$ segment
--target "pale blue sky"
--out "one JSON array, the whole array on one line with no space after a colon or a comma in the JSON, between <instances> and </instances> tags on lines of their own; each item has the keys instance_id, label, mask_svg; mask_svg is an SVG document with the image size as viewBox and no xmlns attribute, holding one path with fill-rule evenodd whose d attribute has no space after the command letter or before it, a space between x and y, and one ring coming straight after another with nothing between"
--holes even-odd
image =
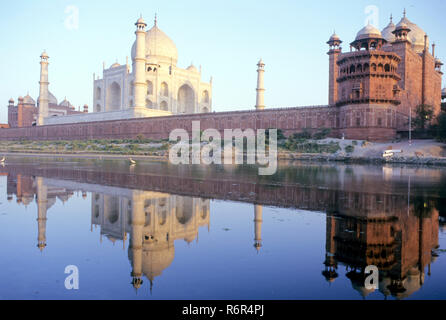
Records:
<instances>
[{"instance_id":1,"label":"pale blue sky","mask_svg":"<svg viewBox=\"0 0 446 320\"><path fill-rule=\"evenodd\" d=\"M432 41L437 43L437 57L446 62L446 0L418 1L311 1L279 0L275 1L251 0L208 1L198 0L127 1L117 0L101 1L67 0L19 0L3 3L0 15L0 34L2 41L0 56L0 70L3 78L0 88L0 101L3 108L0 114L0 122L7 122L7 100L12 97L16 100L19 95L26 95L27 90L35 100L38 95L39 68L39 56L45 48L50 56L50 90L60 101L66 96L76 106L92 103L92 73L102 74L102 61L108 67L117 60L124 64L134 41L134 23L141 13L151 28L154 14L158 13L158 25L176 43L179 53L179 67L186 67L192 62L197 66L202 65L203 79L207 81L213 75L213 106L215 111L222 111L252 108L255 104L256 64L261 56L266 64L265 82L266 90L265 100L267 106L289 106L327 104L328 70L327 41L334 29L344 42L344 50L348 50L348 45L369 18L365 11L367 6L374 5L379 9L379 25L381 29L386 26L392 12L395 24L401 19L403 9L407 7L407 17L426 31ZM71 31L65 27L66 16L65 10L70 4L79 8L79 28Z\"/></svg>"}]
</instances>

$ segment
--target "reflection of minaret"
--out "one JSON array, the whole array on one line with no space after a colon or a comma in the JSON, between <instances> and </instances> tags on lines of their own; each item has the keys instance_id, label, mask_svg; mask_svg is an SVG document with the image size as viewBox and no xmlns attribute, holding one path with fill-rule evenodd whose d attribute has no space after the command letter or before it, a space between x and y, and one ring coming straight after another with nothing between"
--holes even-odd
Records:
<instances>
[{"instance_id":1,"label":"reflection of minaret","mask_svg":"<svg viewBox=\"0 0 446 320\"><path fill-rule=\"evenodd\" d=\"M144 213L144 203L142 199L137 195L135 195L132 200L131 221L131 236L130 247L132 255L132 267L133 269L131 275L133 277L132 284L136 290L141 286L143 282L142 277L142 256L143 234L143 229L145 220Z\"/></svg>"},{"instance_id":2,"label":"reflection of minaret","mask_svg":"<svg viewBox=\"0 0 446 320\"><path fill-rule=\"evenodd\" d=\"M263 221L262 218L262 211L263 209L261 205L255 205L255 217L254 221L255 227L255 236L254 240L255 240L254 246L258 252L262 246L261 230Z\"/></svg>"},{"instance_id":3,"label":"reflection of minaret","mask_svg":"<svg viewBox=\"0 0 446 320\"><path fill-rule=\"evenodd\" d=\"M47 187L44 185L41 177L36 178L37 182L37 195L38 217L37 219L38 223L38 242L37 246L42 252L46 245L46 225L47 217L46 219L47 209Z\"/></svg>"}]
</instances>

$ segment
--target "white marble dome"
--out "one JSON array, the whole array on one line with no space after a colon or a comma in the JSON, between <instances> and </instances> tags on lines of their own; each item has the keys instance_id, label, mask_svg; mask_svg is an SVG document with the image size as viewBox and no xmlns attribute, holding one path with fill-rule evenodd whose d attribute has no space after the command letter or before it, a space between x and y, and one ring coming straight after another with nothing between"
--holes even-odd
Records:
<instances>
[{"instance_id":1,"label":"white marble dome","mask_svg":"<svg viewBox=\"0 0 446 320\"><path fill-rule=\"evenodd\" d=\"M382 38L382 35L380 31L372 25L370 24L369 24L363 28L358 32L355 40L357 41L369 38Z\"/></svg>"},{"instance_id":2,"label":"white marble dome","mask_svg":"<svg viewBox=\"0 0 446 320\"><path fill-rule=\"evenodd\" d=\"M48 103L51 104L57 105L58 103L57 99L56 98L52 93L48 91ZM39 95L37 102L38 100L37 106L39 106L40 97Z\"/></svg>"},{"instance_id":3,"label":"white marble dome","mask_svg":"<svg viewBox=\"0 0 446 320\"><path fill-rule=\"evenodd\" d=\"M24 99L23 102L25 104L30 104L34 105L36 104L33 98L28 94L22 99Z\"/></svg>"},{"instance_id":4,"label":"white marble dome","mask_svg":"<svg viewBox=\"0 0 446 320\"><path fill-rule=\"evenodd\" d=\"M159 63L160 62L176 65L178 58L178 52L177 48L175 44L162 30L158 28L156 23L151 29L146 32L146 56L149 62ZM136 54L136 40L132 46L131 55L133 61Z\"/></svg>"},{"instance_id":5,"label":"white marble dome","mask_svg":"<svg viewBox=\"0 0 446 320\"><path fill-rule=\"evenodd\" d=\"M395 41L395 35L392 33L395 31L396 27L392 21L390 21L390 22L381 32L383 38L389 43Z\"/></svg>"}]
</instances>

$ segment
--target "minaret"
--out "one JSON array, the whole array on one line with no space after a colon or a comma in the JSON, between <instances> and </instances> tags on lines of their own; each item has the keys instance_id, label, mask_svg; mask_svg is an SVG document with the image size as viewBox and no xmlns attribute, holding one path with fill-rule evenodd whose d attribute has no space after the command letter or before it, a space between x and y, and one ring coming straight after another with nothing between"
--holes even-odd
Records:
<instances>
[{"instance_id":1,"label":"minaret","mask_svg":"<svg viewBox=\"0 0 446 320\"><path fill-rule=\"evenodd\" d=\"M342 42L335 32L330 38L327 43L330 48L327 54L329 55L329 106L335 105L338 99L338 87L337 82L338 72L338 67L337 63L338 57L342 50L340 46Z\"/></svg>"},{"instance_id":2,"label":"minaret","mask_svg":"<svg viewBox=\"0 0 446 320\"><path fill-rule=\"evenodd\" d=\"M37 198L38 216L37 220L38 224L38 242L37 246L42 252L46 245L46 227L47 217L46 219L47 211L47 202L48 204L47 195L47 187L43 184L43 180L40 176L37 179Z\"/></svg>"},{"instance_id":3,"label":"minaret","mask_svg":"<svg viewBox=\"0 0 446 320\"><path fill-rule=\"evenodd\" d=\"M139 195L134 195L132 199L131 226L130 248L132 255L132 284L135 289L139 289L142 283L142 258L143 234L143 230L145 221L144 208L144 204L142 200Z\"/></svg>"},{"instance_id":4,"label":"minaret","mask_svg":"<svg viewBox=\"0 0 446 320\"><path fill-rule=\"evenodd\" d=\"M145 99L147 91L147 85L145 75L146 62L145 49L146 33L145 29L147 25L142 17L135 23L136 27L136 42L134 68L134 95L133 99L134 103L133 108L136 109L141 108L145 108ZM134 110L135 116L138 112Z\"/></svg>"},{"instance_id":5,"label":"minaret","mask_svg":"<svg viewBox=\"0 0 446 320\"><path fill-rule=\"evenodd\" d=\"M263 207L260 205L255 205L254 209L255 213L254 223L255 225L255 235L254 242L255 240L254 246L258 252L262 246L262 242L261 231L263 221L262 219L262 215Z\"/></svg>"},{"instance_id":6,"label":"minaret","mask_svg":"<svg viewBox=\"0 0 446 320\"><path fill-rule=\"evenodd\" d=\"M40 80L39 84L40 84L39 104L37 124L38 126L44 125L44 118L48 117L48 107L49 99L48 88L49 84L48 79L48 61L49 57L45 51L44 51L40 57L41 59L40 63L41 67L40 76Z\"/></svg>"},{"instance_id":7,"label":"minaret","mask_svg":"<svg viewBox=\"0 0 446 320\"><path fill-rule=\"evenodd\" d=\"M264 103L264 91L265 93L264 84L264 68L265 64L263 62L261 58L257 65L258 66L257 73L258 71L257 87L256 92L257 90L256 101L256 106L255 106L257 110L263 110L265 106Z\"/></svg>"}]
</instances>

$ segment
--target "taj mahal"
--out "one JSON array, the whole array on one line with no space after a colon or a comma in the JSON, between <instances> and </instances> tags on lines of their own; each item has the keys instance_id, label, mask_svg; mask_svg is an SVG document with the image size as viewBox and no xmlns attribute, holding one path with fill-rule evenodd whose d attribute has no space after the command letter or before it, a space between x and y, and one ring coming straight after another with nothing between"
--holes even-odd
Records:
<instances>
[{"instance_id":1,"label":"taj mahal","mask_svg":"<svg viewBox=\"0 0 446 320\"><path fill-rule=\"evenodd\" d=\"M158 26L156 15L153 27L146 31L147 25L142 17L135 22L136 30L136 38L131 50L132 67L127 60L123 66L116 62L107 69L104 64L102 78L93 74L93 112L85 112L67 115L62 117L50 116L46 110L47 102L42 98L42 114L38 123L42 125L127 119L152 117L179 114L208 113L212 111L212 79L208 82L203 82L201 78L201 67L198 69L192 64L185 69L178 67L178 50L175 44ZM41 57L41 78L40 85L41 97L48 95L48 56L45 52Z\"/></svg>"}]
</instances>

